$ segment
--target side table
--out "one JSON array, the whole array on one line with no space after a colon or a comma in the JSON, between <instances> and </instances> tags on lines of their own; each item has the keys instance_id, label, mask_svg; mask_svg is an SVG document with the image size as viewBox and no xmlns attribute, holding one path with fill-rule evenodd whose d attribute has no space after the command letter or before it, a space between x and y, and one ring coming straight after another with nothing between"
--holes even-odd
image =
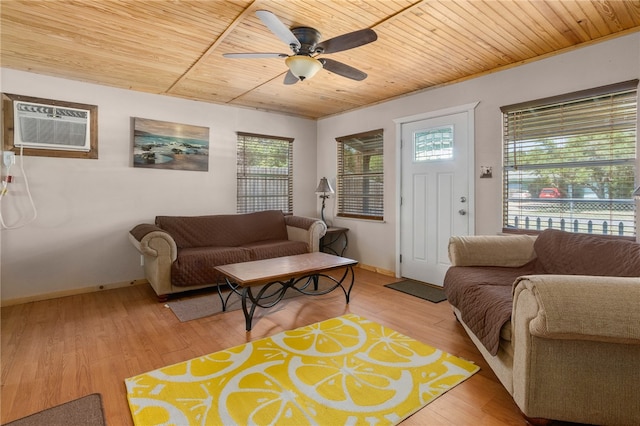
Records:
<instances>
[{"instance_id":1,"label":"side table","mask_svg":"<svg viewBox=\"0 0 640 426\"><path fill-rule=\"evenodd\" d=\"M320 240L320 251L323 252L340 256L342 257L348 245L348 239L347 234L349 230L348 228L336 227L328 227L324 236Z\"/></svg>"}]
</instances>

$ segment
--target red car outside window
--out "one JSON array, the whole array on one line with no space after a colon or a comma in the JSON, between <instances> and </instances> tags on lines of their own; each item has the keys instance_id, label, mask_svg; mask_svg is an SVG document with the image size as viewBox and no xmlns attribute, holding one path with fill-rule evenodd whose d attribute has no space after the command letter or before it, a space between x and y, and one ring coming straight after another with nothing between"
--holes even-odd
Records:
<instances>
[{"instance_id":1,"label":"red car outside window","mask_svg":"<svg viewBox=\"0 0 640 426\"><path fill-rule=\"evenodd\" d=\"M543 188L539 194L539 198L561 198L563 197L560 191L556 188Z\"/></svg>"}]
</instances>

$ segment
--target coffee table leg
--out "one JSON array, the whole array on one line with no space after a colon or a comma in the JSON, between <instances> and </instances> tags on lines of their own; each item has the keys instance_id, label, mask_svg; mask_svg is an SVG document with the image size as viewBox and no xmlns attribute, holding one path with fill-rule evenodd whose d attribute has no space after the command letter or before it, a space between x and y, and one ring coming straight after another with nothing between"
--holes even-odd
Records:
<instances>
[{"instance_id":1,"label":"coffee table leg","mask_svg":"<svg viewBox=\"0 0 640 426\"><path fill-rule=\"evenodd\" d=\"M355 274L351 265L347 267L344 277L340 281L341 285L342 283L349 273L351 274L351 281L348 290L345 291L346 303L349 304L350 300L350 293L354 284L355 276Z\"/></svg>"},{"instance_id":2,"label":"coffee table leg","mask_svg":"<svg viewBox=\"0 0 640 426\"><path fill-rule=\"evenodd\" d=\"M328 278L333 280L336 284L335 286L328 290L328 292L333 291L335 288L340 287L344 294L346 299L346 303L349 304L350 300L350 294L355 282L355 274L352 266L350 265L345 268L344 273L339 280L334 279L328 276ZM351 275L350 282L348 288L345 287L345 281L349 275ZM326 293L321 294L327 294Z\"/></svg>"},{"instance_id":3,"label":"coffee table leg","mask_svg":"<svg viewBox=\"0 0 640 426\"><path fill-rule=\"evenodd\" d=\"M224 297L221 290L220 285L217 286L218 293L221 300L222 306L222 311L225 312L226 310L227 305L231 296L235 293L236 294L241 295L241 294L238 290L238 285L230 281L228 277L225 277L225 280L230 290L226 297Z\"/></svg>"},{"instance_id":4,"label":"coffee table leg","mask_svg":"<svg viewBox=\"0 0 640 426\"><path fill-rule=\"evenodd\" d=\"M251 329L251 319L249 315L249 313L247 309L247 300L246 302L247 297L248 287L244 287L246 288L243 288L242 297L242 307L245 318L246 326L246 331L250 331Z\"/></svg>"},{"instance_id":5,"label":"coffee table leg","mask_svg":"<svg viewBox=\"0 0 640 426\"><path fill-rule=\"evenodd\" d=\"M242 306L246 322L246 332L251 331L252 327L252 320L255 310L257 304L252 295L250 287L244 287L242 294ZM252 303L251 309L248 311L247 304L247 295L251 299Z\"/></svg>"},{"instance_id":6,"label":"coffee table leg","mask_svg":"<svg viewBox=\"0 0 640 426\"><path fill-rule=\"evenodd\" d=\"M251 331L252 327L252 320L257 305L266 308L271 307L278 303L283 297L287 289L293 288L303 294L314 295L311 293L306 293L303 289L313 281L314 292L318 290L318 284L320 275L325 276L335 281L336 285L327 291L318 294L325 294L339 287L343 290L346 299L346 303L349 304L350 298L350 293L353 287L355 280L355 275L352 264L345 268L344 274L338 281L326 275L318 274L308 275L297 279L293 278L287 282L277 281L270 283L260 291L256 297L253 296L250 286L242 287L241 299L242 301L242 307L245 318L247 332ZM280 283L282 286L280 293L276 300L269 304L261 306L260 301L269 286ZM295 283L306 278L307 282L301 290L295 287ZM350 273L351 277L348 289L343 285ZM250 310L247 305L247 297L251 300L252 305ZM232 291L240 294L237 286Z\"/></svg>"},{"instance_id":7,"label":"coffee table leg","mask_svg":"<svg viewBox=\"0 0 640 426\"><path fill-rule=\"evenodd\" d=\"M226 302L223 296L220 286L220 284L219 284L215 287L217 287L217 291L220 298L222 307L222 311L225 312L226 310ZM228 278L225 277L226 282L230 285Z\"/></svg>"}]
</instances>

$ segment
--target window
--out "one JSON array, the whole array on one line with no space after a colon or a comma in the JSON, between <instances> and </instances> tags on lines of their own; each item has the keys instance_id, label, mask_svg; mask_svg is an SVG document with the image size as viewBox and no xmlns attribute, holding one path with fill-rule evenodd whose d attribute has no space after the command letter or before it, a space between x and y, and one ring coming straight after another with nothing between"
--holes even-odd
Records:
<instances>
[{"instance_id":1,"label":"window","mask_svg":"<svg viewBox=\"0 0 640 426\"><path fill-rule=\"evenodd\" d=\"M413 140L414 144L414 162L421 162L439 160L453 159L453 143L454 139L453 134L454 125L449 125L442 127L434 128L415 133Z\"/></svg>"},{"instance_id":2,"label":"window","mask_svg":"<svg viewBox=\"0 0 640 426\"><path fill-rule=\"evenodd\" d=\"M243 133L237 133L237 213L245 213L266 210L280 210L286 213L293 213L293 139Z\"/></svg>"},{"instance_id":3,"label":"window","mask_svg":"<svg viewBox=\"0 0 640 426\"><path fill-rule=\"evenodd\" d=\"M384 183L383 174L383 129L337 138L338 146L338 167L337 184L338 216L383 220Z\"/></svg>"},{"instance_id":4,"label":"window","mask_svg":"<svg viewBox=\"0 0 640 426\"><path fill-rule=\"evenodd\" d=\"M637 80L627 82L528 103L503 107L504 153L503 168L503 226L505 230L540 230L551 228L572 232L624 236L632 237L636 234L635 205L632 195L634 187L637 140Z\"/></svg>"}]
</instances>

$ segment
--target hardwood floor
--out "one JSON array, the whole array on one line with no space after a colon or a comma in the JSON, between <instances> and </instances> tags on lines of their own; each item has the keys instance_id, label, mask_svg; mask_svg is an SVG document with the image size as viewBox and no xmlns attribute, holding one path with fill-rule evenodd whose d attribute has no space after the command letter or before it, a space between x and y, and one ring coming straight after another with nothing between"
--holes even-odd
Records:
<instances>
[{"instance_id":1,"label":"hardwood floor","mask_svg":"<svg viewBox=\"0 0 640 426\"><path fill-rule=\"evenodd\" d=\"M238 345L283 331L347 313L355 313L457 356L473 361L481 367L481 371L404 421L402 425L525 425L524 421L510 396L499 382L454 317L447 301L436 304L384 287L398 279L357 268L355 285L351 294L351 303L346 306L342 292L337 291L321 297L298 297L285 300L266 315L257 310L252 332L245 332L243 312L239 310L181 323L169 308L158 302L152 288L146 284L7 307L1 310L1 424L94 392L102 394L106 420L109 425L131 425L132 421L127 403L124 379L157 368Z\"/></svg>"}]
</instances>

